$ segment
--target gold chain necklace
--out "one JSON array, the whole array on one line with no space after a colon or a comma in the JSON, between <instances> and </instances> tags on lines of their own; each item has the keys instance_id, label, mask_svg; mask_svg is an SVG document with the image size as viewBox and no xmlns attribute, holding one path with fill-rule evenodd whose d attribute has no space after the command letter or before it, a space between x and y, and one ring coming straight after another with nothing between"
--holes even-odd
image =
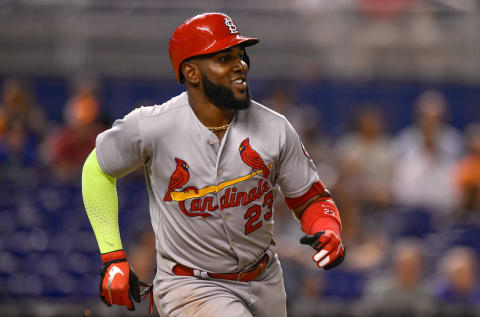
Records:
<instances>
[{"instance_id":1,"label":"gold chain necklace","mask_svg":"<svg viewBox=\"0 0 480 317\"><path fill-rule=\"evenodd\" d=\"M207 127L210 131L214 132L223 130L227 130L229 126L229 124L225 124L227 125L224 125L216 127Z\"/></svg>"}]
</instances>

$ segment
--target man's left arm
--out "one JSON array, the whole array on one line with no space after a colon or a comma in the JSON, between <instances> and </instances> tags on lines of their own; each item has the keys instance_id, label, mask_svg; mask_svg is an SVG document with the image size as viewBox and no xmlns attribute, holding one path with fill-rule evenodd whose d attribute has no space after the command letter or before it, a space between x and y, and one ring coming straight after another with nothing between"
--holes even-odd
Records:
<instances>
[{"instance_id":1,"label":"man's left arm","mask_svg":"<svg viewBox=\"0 0 480 317\"><path fill-rule=\"evenodd\" d=\"M300 243L310 245L317 251L312 258L318 267L322 267L326 270L332 269L343 262L345 255L345 247L342 242L340 237L341 227L341 222L338 209L331 195L321 182L318 182L313 184L309 191L300 197L296 198L285 198L287 204L301 224L302 231L307 234L301 238Z\"/></svg>"},{"instance_id":2,"label":"man's left arm","mask_svg":"<svg viewBox=\"0 0 480 317\"><path fill-rule=\"evenodd\" d=\"M306 234L299 242L310 245L317 251L312 258L320 268L330 269L338 265L343 261L345 254L345 248L340 239L341 223L339 212L332 197L319 178L314 164L303 145L298 135L289 122L285 119L285 125L282 148L278 163L278 171L277 180L285 197L286 203L300 221L302 230Z\"/></svg>"}]
</instances>

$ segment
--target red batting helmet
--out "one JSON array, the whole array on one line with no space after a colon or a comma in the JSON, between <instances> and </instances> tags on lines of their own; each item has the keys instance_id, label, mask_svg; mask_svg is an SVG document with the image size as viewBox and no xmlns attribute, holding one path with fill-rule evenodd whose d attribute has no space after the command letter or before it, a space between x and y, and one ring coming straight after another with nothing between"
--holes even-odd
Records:
<instances>
[{"instance_id":1,"label":"red batting helmet","mask_svg":"<svg viewBox=\"0 0 480 317\"><path fill-rule=\"evenodd\" d=\"M178 82L181 83L183 79L180 68L181 64L187 59L194 56L209 54L221 51L240 44L246 47L259 43L259 38L246 37L239 35L238 29L230 17L222 13L204 13L187 20L177 27L170 40L169 47L169 53L172 65Z\"/></svg>"}]
</instances>

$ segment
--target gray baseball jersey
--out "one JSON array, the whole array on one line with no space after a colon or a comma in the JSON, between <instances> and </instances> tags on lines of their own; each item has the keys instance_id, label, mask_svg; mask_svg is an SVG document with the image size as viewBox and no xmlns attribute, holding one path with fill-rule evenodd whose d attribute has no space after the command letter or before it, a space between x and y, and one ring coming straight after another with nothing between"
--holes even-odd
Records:
<instances>
[{"instance_id":1,"label":"gray baseball jersey","mask_svg":"<svg viewBox=\"0 0 480 317\"><path fill-rule=\"evenodd\" d=\"M163 104L135 109L121 120L117 120L112 128L99 135L96 142L96 154L101 167L108 175L119 178L144 165L146 176L152 225L156 236L157 257L197 269L210 272L237 272L243 270L257 261L271 245L273 230L272 207L278 185L285 197L298 197L308 191L313 183L319 181L314 164L308 157L298 136L285 117L253 101L249 109L238 111L221 141L199 121L188 103L187 93L183 93Z\"/></svg>"}]
</instances>

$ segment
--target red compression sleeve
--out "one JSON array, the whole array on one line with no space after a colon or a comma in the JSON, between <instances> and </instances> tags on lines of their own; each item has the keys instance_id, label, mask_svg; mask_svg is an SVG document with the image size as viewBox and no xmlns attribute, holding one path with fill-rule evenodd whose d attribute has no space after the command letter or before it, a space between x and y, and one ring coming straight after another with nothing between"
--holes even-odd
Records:
<instances>
[{"instance_id":1,"label":"red compression sleeve","mask_svg":"<svg viewBox=\"0 0 480 317\"><path fill-rule=\"evenodd\" d=\"M341 222L338 210L332 198L328 197L322 197L312 203L306 208L301 217L302 230L307 234L311 234L328 229L334 231L338 234L340 234L341 228ZM301 196L292 198L286 197L285 200L288 206L292 210L302 205L317 195L319 196L325 193L326 188L324 184L320 181L313 184L307 192Z\"/></svg>"},{"instance_id":2,"label":"red compression sleeve","mask_svg":"<svg viewBox=\"0 0 480 317\"><path fill-rule=\"evenodd\" d=\"M303 213L301 217L301 222L302 230L307 234L313 234L320 231L327 230L331 230L335 232L340 236L341 227L341 223L338 210L335 204L331 198L323 200L320 199L310 204Z\"/></svg>"}]
</instances>

